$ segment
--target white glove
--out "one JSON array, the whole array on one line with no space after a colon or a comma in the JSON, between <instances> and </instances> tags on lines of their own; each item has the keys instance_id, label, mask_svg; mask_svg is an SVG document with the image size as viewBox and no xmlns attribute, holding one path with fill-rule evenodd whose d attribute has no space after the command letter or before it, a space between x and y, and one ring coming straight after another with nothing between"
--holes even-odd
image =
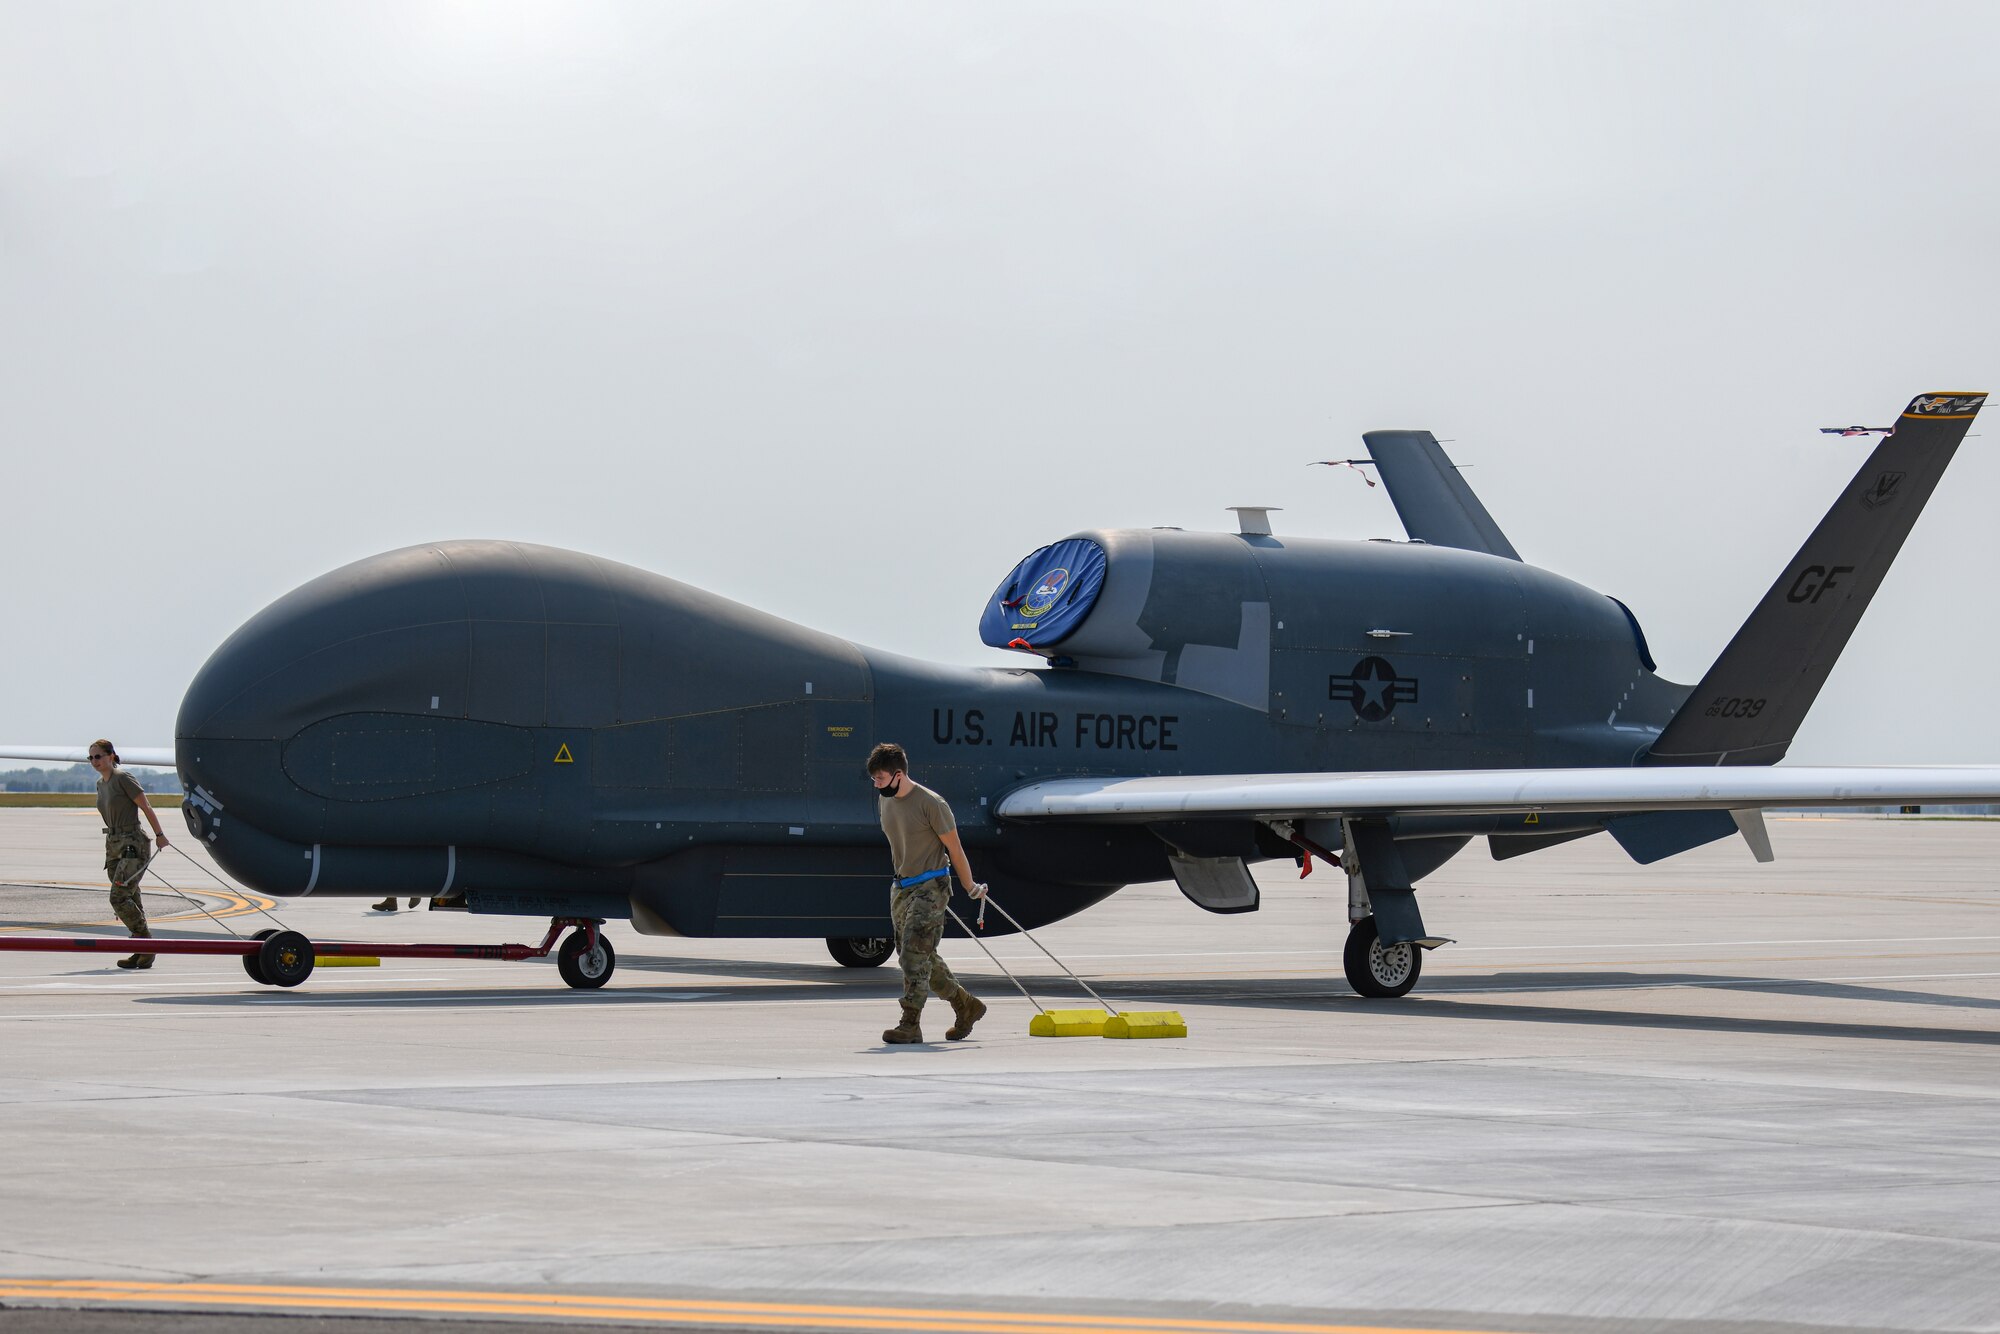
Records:
<instances>
[{"instance_id":1,"label":"white glove","mask_svg":"<svg viewBox=\"0 0 2000 1334\"><path fill-rule=\"evenodd\" d=\"M969 899L976 901L985 899L988 894L988 887L984 882L973 884L967 891Z\"/></svg>"}]
</instances>

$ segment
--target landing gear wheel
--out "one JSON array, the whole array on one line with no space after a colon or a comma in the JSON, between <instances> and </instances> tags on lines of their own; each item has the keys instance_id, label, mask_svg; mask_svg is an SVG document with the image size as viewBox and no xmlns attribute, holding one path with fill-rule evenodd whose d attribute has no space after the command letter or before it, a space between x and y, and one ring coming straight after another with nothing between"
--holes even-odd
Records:
<instances>
[{"instance_id":1,"label":"landing gear wheel","mask_svg":"<svg viewBox=\"0 0 2000 1334\"><path fill-rule=\"evenodd\" d=\"M264 939L257 956L257 963L265 981L272 985L287 987L299 985L311 975L316 961L316 953L312 942L298 931L280 930Z\"/></svg>"},{"instance_id":2,"label":"landing gear wheel","mask_svg":"<svg viewBox=\"0 0 2000 1334\"><path fill-rule=\"evenodd\" d=\"M240 956L247 975L255 982L264 985L271 985L270 979L263 972L257 951ZM277 934L280 929L273 927L259 931L251 938L261 942Z\"/></svg>"},{"instance_id":3,"label":"landing gear wheel","mask_svg":"<svg viewBox=\"0 0 2000 1334\"><path fill-rule=\"evenodd\" d=\"M895 950L895 941L889 938L854 937L850 938L827 938L825 943L831 956L844 967L867 968L880 966L892 956Z\"/></svg>"},{"instance_id":4,"label":"landing gear wheel","mask_svg":"<svg viewBox=\"0 0 2000 1334\"><path fill-rule=\"evenodd\" d=\"M1371 915L1353 924L1346 942L1343 959L1347 980L1357 993L1367 998L1397 998L1406 995L1415 985L1421 972L1422 952L1420 947L1412 943L1383 946L1374 919Z\"/></svg>"},{"instance_id":5,"label":"landing gear wheel","mask_svg":"<svg viewBox=\"0 0 2000 1334\"><path fill-rule=\"evenodd\" d=\"M590 943L590 932L580 928L571 932L557 949L557 961L560 974L569 986L576 989L594 989L602 987L612 975L616 962L615 949L600 929L594 949Z\"/></svg>"}]
</instances>

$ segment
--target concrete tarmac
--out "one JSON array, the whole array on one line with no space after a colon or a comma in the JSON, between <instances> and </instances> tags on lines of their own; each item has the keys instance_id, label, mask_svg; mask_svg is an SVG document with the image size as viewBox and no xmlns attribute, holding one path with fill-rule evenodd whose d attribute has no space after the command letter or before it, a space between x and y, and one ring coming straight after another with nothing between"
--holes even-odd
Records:
<instances>
[{"instance_id":1,"label":"concrete tarmac","mask_svg":"<svg viewBox=\"0 0 2000 1334\"><path fill-rule=\"evenodd\" d=\"M409 960L319 971L293 992L253 985L233 958L165 957L150 973L122 974L102 955L0 953L0 1329L266 1328L274 1311L379 1316L397 1326L449 1318L814 1329L1310 1334L1336 1327L1523 1331L2000 1329L2000 822L1774 818L1775 865L1757 866L1737 839L1642 869L1602 836L1500 864L1476 845L1421 886L1427 924L1459 942L1430 955L1417 993L1403 1002L1362 1002L1341 979L1345 881L1266 866L1259 914L1207 916L1166 885L1136 887L1038 936L1123 1008L1179 1008L1187 1040L1029 1039L1030 1007L968 941L947 941L946 957L993 1009L971 1042L887 1049L878 1035L895 1017L896 972L837 968L818 942L659 940L611 926L621 964L605 991L570 992L549 965ZM107 922L94 811L0 811L0 928ZM546 923L432 911L374 914L358 899L279 903L283 921L321 939L533 941ZM151 903L177 934L251 933L265 918L170 852L156 866L224 919L213 924L163 890ZM1018 937L994 945L1045 999L1075 1003L1058 973ZM940 1039L949 1009L934 1001L925 1031Z\"/></svg>"}]
</instances>

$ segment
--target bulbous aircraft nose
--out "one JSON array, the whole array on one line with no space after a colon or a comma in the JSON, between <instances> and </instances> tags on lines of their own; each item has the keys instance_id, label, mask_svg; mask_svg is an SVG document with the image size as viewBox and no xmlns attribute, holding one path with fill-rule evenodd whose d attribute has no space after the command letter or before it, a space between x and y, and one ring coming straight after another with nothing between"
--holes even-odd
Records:
<instances>
[{"instance_id":1,"label":"bulbous aircraft nose","mask_svg":"<svg viewBox=\"0 0 2000 1334\"><path fill-rule=\"evenodd\" d=\"M227 639L198 672L183 700L176 728L180 740L282 741L312 722L350 708L388 708L420 713L442 706L427 697L463 684L467 649L464 598L445 553L437 547L415 547L371 557L317 578L272 603Z\"/></svg>"},{"instance_id":2,"label":"bulbous aircraft nose","mask_svg":"<svg viewBox=\"0 0 2000 1334\"><path fill-rule=\"evenodd\" d=\"M317 721L362 711L424 716L447 706L446 696L462 689L468 672L465 597L443 548L416 547L375 556L329 573L278 599L229 637L198 672L184 697L176 726L176 750L185 790L199 798L187 806L190 827L223 858L232 839L207 836L247 822L292 845L316 842L317 801L293 782L284 769L285 745Z\"/></svg>"},{"instance_id":3,"label":"bulbous aircraft nose","mask_svg":"<svg viewBox=\"0 0 2000 1334\"><path fill-rule=\"evenodd\" d=\"M504 542L452 541L384 553L336 570L287 594L254 617L220 646L190 684L177 723L177 755L197 836L245 880L280 893L306 892L298 867L320 848L443 845L490 836L494 822L536 824L533 792L516 792L516 807L449 795L522 779L529 771L538 727L563 727L567 743L581 746L587 729L614 723L619 700L619 600L601 564L578 553Z\"/></svg>"},{"instance_id":4,"label":"bulbous aircraft nose","mask_svg":"<svg viewBox=\"0 0 2000 1334\"><path fill-rule=\"evenodd\" d=\"M656 808L599 830L594 802L607 777L633 776L654 792L713 784L713 756L767 752L790 767L759 772L768 804L795 809L806 789L811 716L804 695L851 701L869 698L869 666L852 646L641 570L554 548L495 541L454 541L384 553L336 570L280 598L224 641L188 688L177 724L177 754L198 836L244 882L272 893L356 892L373 882L423 884L434 872L399 861L415 849L436 857L435 883L446 883L469 854L562 861L572 882L579 852L619 866L658 855L669 835ZM662 770L674 735L688 742L683 770ZM488 884L505 869L479 863Z\"/></svg>"}]
</instances>

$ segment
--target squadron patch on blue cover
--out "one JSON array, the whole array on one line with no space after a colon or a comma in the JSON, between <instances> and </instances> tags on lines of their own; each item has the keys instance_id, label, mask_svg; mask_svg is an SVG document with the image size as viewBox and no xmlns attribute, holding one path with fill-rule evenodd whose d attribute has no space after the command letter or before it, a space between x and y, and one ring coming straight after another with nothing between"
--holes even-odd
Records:
<instances>
[{"instance_id":1,"label":"squadron patch on blue cover","mask_svg":"<svg viewBox=\"0 0 2000 1334\"><path fill-rule=\"evenodd\" d=\"M1103 549L1090 539L1072 538L1041 548L1022 560L999 586L981 618L981 640L990 646L1040 652L1053 647L1073 632L1089 612L1101 588L1107 563Z\"/></svg>"},{"instance_id":2,"label":"squadron patch on blue cover","mask_svg":"<svg viewBox=\"0 0 2000 1334\"><path fill-rule=\"evenodd\" d=\"M1036 586L1022 602L1019 613L1025 620L1032 621L1038 620L1054 607L1068 583L1070 571L1065 568L1058 567L1035 581Z\"/></svg>"}]
</instances>

